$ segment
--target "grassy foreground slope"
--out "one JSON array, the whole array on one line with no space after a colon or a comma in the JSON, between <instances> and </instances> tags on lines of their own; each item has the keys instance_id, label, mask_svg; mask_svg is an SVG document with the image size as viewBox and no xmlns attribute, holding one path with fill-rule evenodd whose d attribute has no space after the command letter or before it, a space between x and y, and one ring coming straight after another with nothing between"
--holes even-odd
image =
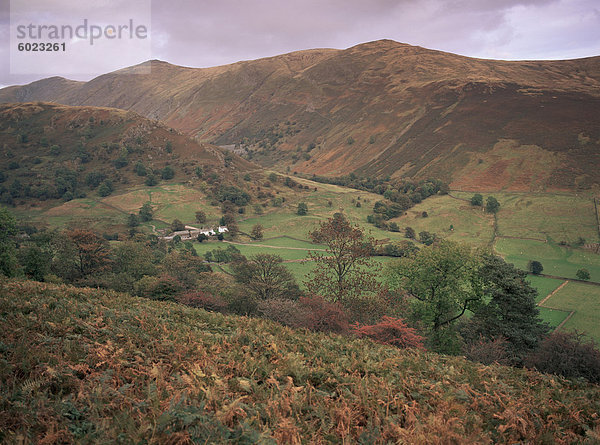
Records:
<instances>
[{"instance_id":1,"label":"grassy foreground slope","mask_svg":"<svg viewBox=\"0 0 600 445\"><path fill-rule=\"evenodd\" d=\"M456 357L446 357L420 351L403 351L362 340L291 330L266 321L218 315L173 304L146 300L115 293L32 282L6 281L0 282L0 379L0 441L4 443L282 443L493 443L567 443L600 441L600 387L523 370L475 364Z\"/></svg>"}]
</instances>

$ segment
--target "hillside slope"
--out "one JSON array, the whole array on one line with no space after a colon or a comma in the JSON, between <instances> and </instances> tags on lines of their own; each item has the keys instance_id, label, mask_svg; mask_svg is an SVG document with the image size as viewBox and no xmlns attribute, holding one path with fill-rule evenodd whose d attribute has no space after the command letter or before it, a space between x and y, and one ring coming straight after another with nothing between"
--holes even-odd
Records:
<instances>
[{"instance_id":1,"label":"hillside slope","mask_svg":"<svg viewBox=\"0 0 600 445\"><path fill-rule=\"evenodd\" d=\"M2 202L11 203L26 198L40 200L62 198L66 200L75 198L96 189L103 182L108 180L116 190L145 182L152 173L159 182L163 169L169 166L173 173L172 180L187 181L197 178L195 167L202 167L204 174L214 173L220 177L232 179L236 173L257 168L253 164L217 147L197 142L185 135L157 121L152 121L133 112L111 108L77 107L38 102L0 105L0 146L4 148L0 161L0 194Z\"/></svg>"},{"instance_id":2,"label":"hillside slope","mask_svg":"<svg viewBox=\"0 0 600 445\"><path fill-rule=\"evenodd\" d=\"M37 283L2 280L0 284L0 342L1 354L0 440L4 443L257 443L391 443L592 443L600 439L600 387L500 366L487 367L456 358L415 351L403 351L362 340L290 330L263 320L218 315L170 303L156 302L110 292Z\"/></svg>"},{"instance_id":3,"label":"hillside slope","mask_svg":"<svg viewBox=\"0 0 600 445\"><path fill-rule=\"evenodd\" d=\"M186 68L151 60L151 75L136 75L136 66L81 83L52 78L25 86L0 89L0 101L50 100L71 105L111 106L131 110L162 121L201 140L222 145L237 145L265 166L289 167L297 172L336 175L354 172L364 175L403 175L423 178L434 176L463 188L527 190L587 188L600 182L600 81L600 57L563 61L507 62L475 59L384 40L341 50L311 50L207 69Z\"/></svg>"}]
</instances>

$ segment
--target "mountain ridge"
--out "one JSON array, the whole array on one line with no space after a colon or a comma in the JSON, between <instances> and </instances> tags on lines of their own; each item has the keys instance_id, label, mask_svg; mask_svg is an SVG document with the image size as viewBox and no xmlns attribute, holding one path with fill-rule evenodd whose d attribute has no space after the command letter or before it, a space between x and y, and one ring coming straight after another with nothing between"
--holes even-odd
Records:
<instances>
[{"instance_id":1,"label":"mountain ridge","mask_svg":"<svg viewBox=\"0 0 600 445\"><path fill-rule=\"evenodd\" d=\"M600 162L600 57L555 61L502 61L476 59L385 40L359 44L344 50L328 49L306 50L210 68L179 67L162 61L148 61L152 72L146 76L126 74L136 70L134 66L78 84L54 78L25 86L0 89L0 101L41 98L71 105L108 106L133 110L149 118L158 119L200 141L234 146L265 167L285 168L306 174L348 174L424 178L431 175L450 182L455 186L477 188L479 182L496 189L531 190L589 188L600 182L600 174L590 167ZM551 172L533 168L531 181L518 171L523 163L527 164L533 152L549 161Z\"/></svg>"}]
</instances>

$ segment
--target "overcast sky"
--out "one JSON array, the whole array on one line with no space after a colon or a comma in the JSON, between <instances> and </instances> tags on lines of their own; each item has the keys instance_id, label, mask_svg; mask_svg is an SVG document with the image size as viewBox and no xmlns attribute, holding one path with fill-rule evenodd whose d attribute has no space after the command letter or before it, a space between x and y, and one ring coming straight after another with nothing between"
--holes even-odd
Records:
<instances>
[{"instance_id":1,"label":"overcast sky","mask_svg":"<svg viewBox=\"0 0 600 445\"><path fill-rule=\"evenodd\" d=\"M143 22L149 16L150 39L148 51L115 51L113 46L107 54L88 51L89 61L78 63L79 74L56 56L38 60L38 70L25 74L15 74L9 67L11 43L9 0L0 0L0 86L26 83L52 74L80 80L87 80L103 72L139 63L148 58L159 59L185 66L206 67L269 56L309 48L346 48L363 42L386 38L409 44L475 57L516 60L577 58L600 55L600 2L596 0L264 0L139 0L153 3L138 18ZM124 22L134 14L123 5L131 5L131 0L12 0L22 5L25 1L33 10L27 20L39 24L51 17L52 23L80 21L85 17L101 17L102 24ZM90 14L85 11L86 2L101 10ZM95 65L91 60L100 60L105 64ZM46 10L49 3L53 4L51 14ZM77 47L71 45L71 58ZM98 46L88 48L98 51Z\"/></svg>"}]
</instances>

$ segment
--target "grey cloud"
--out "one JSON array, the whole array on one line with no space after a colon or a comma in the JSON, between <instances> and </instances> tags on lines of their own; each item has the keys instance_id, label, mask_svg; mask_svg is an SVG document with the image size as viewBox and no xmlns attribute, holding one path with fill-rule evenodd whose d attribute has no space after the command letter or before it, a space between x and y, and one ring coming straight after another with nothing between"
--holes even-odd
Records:
<instances>
[{"instance_id":1,"label":"grey cloud","mask_svg":"<svg viewBox=\"0 0 600 445\"><path fill-rule=\"evenodd\" d=\"M153 51L152 57L187 66L210 66L275 55L296 50L323 47L345 48L367 41L387 38L406 43L477 57L518 59L583 57L600 54L600 16L595 0L305 0L293 1L271 0L223 0L219 1L153 0L152 7ZM17 81L2 63L0 70L0 84L11 84ZM8 42L4 7L0 12L2 42ZM70 16L81 14L75 7L80 3L73 0L74 8L64 13ZM0 47L0 56L6 61L8 48L6 43ZM114 5L116 0L99 0ZM113 6L107 9L107 14L114 10Z\"/></svg>"}]
</instances>

